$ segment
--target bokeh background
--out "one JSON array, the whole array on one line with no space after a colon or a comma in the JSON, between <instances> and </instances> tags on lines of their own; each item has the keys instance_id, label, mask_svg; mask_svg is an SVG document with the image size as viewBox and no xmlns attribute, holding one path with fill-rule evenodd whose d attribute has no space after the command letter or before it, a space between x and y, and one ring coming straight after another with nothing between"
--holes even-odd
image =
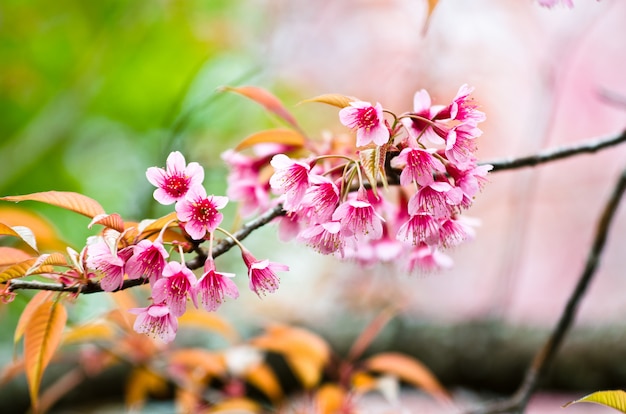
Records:
<instances>
[{"instance_id":1,"label":"bokeh background","mask_svg":"<svg viewBox=\"0 0 626 414\"><path fill-rule=\"evenodd\" d=\"M479 145L482 161L531 154L539 150L621 132L626 126L626 4L618 0L577 0L575 9L543 9L531 0L441 0L427 23L427 2L408 0L305 1L301 0L85 1L4 0L0 5L0 195L11 195L50 190L78 191L98 200L108 212L117 212L130 219L156 217L169 211L153 202L144 170L163 163L170 150L179 150L206 168L208 193L225 194L225 169L219 154L253 132L280 124L278 120L242 97L218 92L218 86L254 84L277 94L310 134L342 130L334 108L296 103L322 93L341 93L380 103L398 113L411 109L413 92L426 87L437 102L446 103L464 82L476 87L475 97L488 117ZM535 168L494 174L468 214L481 221L476 240L451 252L456 266L450 271L420 276L390 273L388 268L363 269L318 255L300 246L279 242L272 225L250 236L248 243L259 254L291 266L279 292L262 300L247 292L238 301L226 304L222 312L237 321L245 331L273 320L311 326L343 348L372 317L390 304L403 304L402 319L390 328L375 346L412 351L450 385L510 391L546 330L554 325L582 269L600 211L626 161L626 148L617 147ZM602 352L609 349L615 359L623 353L626 278L623 256L626 230L626 211L622 208L611 234L602 265L582 305L578 321L580 334L562 377L597 378L595 383L582 383L584 387L626 384L626 365ZM89 234L88 220L56 208L23 203L52 222L69 245L79 248ZM19 298L13 306L0 308L4 361L11 357L12 332L24 300ZM87 320L111 304L106 298L91 298L72 318ZM244 267L230 254L222 258L224 267L242 276ZM558 371L552 383L566 389L574 384L560 381ZM505 363L507 350L516 363Z\"/></svg>"}]
</instances>

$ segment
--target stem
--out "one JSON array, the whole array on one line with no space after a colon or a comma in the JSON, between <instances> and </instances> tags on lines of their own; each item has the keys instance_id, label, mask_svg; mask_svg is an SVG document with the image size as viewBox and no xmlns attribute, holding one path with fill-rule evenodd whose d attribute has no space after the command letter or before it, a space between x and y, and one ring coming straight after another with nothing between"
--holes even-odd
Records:
<instances>
[{"instance_id":1,"label":"stem","mask_svg":"<svg viewBox=\"0 0 626 414\"><path fill-rule=\"evenodd\" d=\"M528 370L522 383L513 396L506 400L493 403L470 413L477 414L491 414L500 413L523 412L532 396L556 355L563 340L574 320L580 302L599 265L601 256L605 246L609 230L623 194L626 189L626 168L622 173L604 209L597 225L594 240L589 252L584 269L562 313L558 322L548 340L535 356Z\"/></svg>"}]
</instances>

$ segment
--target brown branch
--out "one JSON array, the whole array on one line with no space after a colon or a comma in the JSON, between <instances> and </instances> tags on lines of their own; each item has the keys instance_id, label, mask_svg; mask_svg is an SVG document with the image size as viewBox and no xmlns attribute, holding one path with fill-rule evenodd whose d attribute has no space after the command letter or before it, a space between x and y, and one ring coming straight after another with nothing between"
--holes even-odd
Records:
<instances>
[{"instance_id":1,"label":"brown branch","mask_svg":"<svg viewBox=\"0 0 626 414\"><path fill-rule=\"evenodd\" d=\"M37 281L16 280L9 281L8 291L25 290L41 290L87 294L104 292L99 282L90 282L80 285L67 285L56 283L49 283ZM243 240L255 230L267 224L275 218L285 214L281 203L263 213L258 217L246 223L237 231L232 235L239 241ZM212 256L217 257L229 251L236 243L229 237L220 241L212 248ZM198 248L196 257L186 263L187 267L191 269L197 269L202 267L209 254L205 249ZM115 291L123 290L147 283L147 279L129 279L125 280L120 288Z\"/></svg>"},{"instance_id":2,"label":"brown branch","mask_svg":"<svg viewBox=\"0 0 626 414\"><path fill-rule=\"evenodd\" d=\"M493 166L493 172L530 167L584 153L593 153L598 151L621 143L626 141L626 129L619 134L598 138L569 146L545 150L533 155L517 158L512 158L483 162L481 164L488 164Z\"/></svg>"},{"instance_id":3,"label":"brown branch","mask_svg":"<svg viewBox=\"0 0 626 414\"><path fill-rule=\"evenodd\" d=\"M536 355L527 371L523 382L512 397L503 401L497 401L471 413L475 414L522 413L556 355L563 340L574 320L581 299L585 293L591 280L595 273L605 246L609 230L623 194L626 189L626 168L622 173L603 211L596 228L595 237L587 258L586 264L577 284L568 301L557 324L548 340Z\"/></svg>"}]
</instances>

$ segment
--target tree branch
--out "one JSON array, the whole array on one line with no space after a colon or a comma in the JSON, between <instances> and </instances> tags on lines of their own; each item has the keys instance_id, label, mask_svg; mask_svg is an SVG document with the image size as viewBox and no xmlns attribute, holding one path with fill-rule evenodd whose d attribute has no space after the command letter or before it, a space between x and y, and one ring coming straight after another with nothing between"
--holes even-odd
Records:
<instances>
[{"instance_id":1,"label":"tree branch","mask_svg":"<svg viewBox=\"0 0 626 414\"><path fill-rule=\"evenodd\" d=\"M615 213L626 187L626 168L622 173L604 209L596 228L596 233L583 271L574 290L569 299L557 324L548 340L536 355L526 373L524 380L513 396L507 400L495 402L475 411L471 411L472 414L522 413L556 355L563 340L574 320L580 301L597 269Z\"/></svg>"},{"instance_id":2,"label":"tree branch","mask_svg":"<svg viewBox=\"0 0 626 414\"><path fill-rule=\"evenodd\" d=\"M480 164L489 164L493 166L493 172L530 167L584 153L593 153L598 151L621 143L626 141L626 129L619 134L611 136L602 137L569 146L545 150L533 155L517 158L510 158L484 162Z\"/></svg>"},{"instance_id":3,"label":"tree branch","mask_svg":"<svg viewBox=\"0 0 626 414\"><path fill-rule=\"evenodd\" d=\"M104 292L99 282L91 282L81 285L67 285L56 283L49 283L37 281L27 281L17 279L9 281L8 292L27 289L34 290L42 290L86 294ZM245 224L237 231L232 235L239 241L243 240L255 230L267 224L275 218L286 214L282 207L281 203L261 215ZM212 249L212 256L217 257L225 253L235 246L235 242L229 237L219 241ZM197 256L186 263L187 267L191 269L197 269L202 267L208 255L208 251L199 248ZM126 279L117 291L127 289L147 283L147 279Z\"/></svg>"}]
</instances>

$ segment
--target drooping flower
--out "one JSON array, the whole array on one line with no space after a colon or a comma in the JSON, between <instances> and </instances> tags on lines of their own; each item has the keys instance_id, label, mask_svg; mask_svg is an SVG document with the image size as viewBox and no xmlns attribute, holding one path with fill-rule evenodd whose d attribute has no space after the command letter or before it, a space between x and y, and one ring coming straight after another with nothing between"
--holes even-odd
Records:
<instances>
[{"instance_id":1,"label":"drooping flower","mask_svg":"<svg viewBox=\"0 0 626 414\"><path fill-rule=\"evenodd\" d=\"M408 210L409 214L414 215L423 212L427 212L431 214L436 218L449 216L452 210L452 206L459 205L463 199L463 194L460 188L451 186L450 182L436 181L426 186L422 187L416 194L412 196L408 203Z\"/></svg>"},{"instance_id":2,"label":"drooping flower","mask_svg":"<svg viewBox=\"0 0 626 414\"><path fill-rule=\"evenodd\" d=\"M124 279L126 263L133 253L132 246L125 247L119 251L117 247L117 238L107 238L99 237L88 245L86 264L90 268L99 271L103 276L100 282L102 289L109 292L114 291L122 287Z\"/></svg>"},{"instance_id":3,"label":"drooping flower","mask_svg":"<svg viewBox=\"0 0 626 414\"><path fill-rule=\"evenodd\" d=\"M129 310L130 312L138 315L136 319L133 327L136 332L146 334L154 338L158 338L167 343L171 342L175 338L178 327L178 323L177 319L163 302L158 304L153 304L147 307L141 308L134 308Z\"/></svg>"},{"instance_id":4,"label":"drooping flower","mask_svg":"<svg viewBox=\"0 0 626 414\"><path fill-rule=\"evenodd\" d=\"M391 166L395 168L403 168L400 177L400 183L404 186L409 185L412 181L416 181L419 185L426 186L434 181L433 173L436 171L445 172L445 167L442 162L433 155L435 150L426 150L419 148L407 147L401 151L399 155L391 160Z\"/></svg>"},{"instance_id":5,"label":"drooping flower","mask_svg":"<svg viewBox=\"0 0 626 414\"><path fill-rule=\"evenodd\" d=\"M196 285L196 291L199 295L202 306L208 311L215 311L224 301L226 296L236 300L239 294L236 284L230 279L236 275L230 273L222 273L216 271L214 260L210 257L205 263L204 268L204 272Z\"/></svg>"},{"instance_id":6,"label":"drooping flower","mask_svg":"<svg viewBox=\"0 0 626 414\"><path fill-rule=\"evenodd\" d=\"M146 175L149 182L158 188L153 193L155 199L161 204L168 205L184 198L187 193L192 187L201 185L204 178L204 169L196 162L192 162L187 165L184 157L180 152L174 151L168 157L166 163L166 169L155 167L148 168Z\"/></svg>"},{"instance_id":7,"label":"drooping flower","mask_svg":"<svg viewBox=\"0 0 626 414\"><path fill-rule=\"evenodd\" d=\"M243 259L248 269L249 285L250 289L260 296L263 294L274 292L278 287L280 282L279 277L274 273L277 271L288 271L289 267L283 264L271 262L268 259L259 261L249 251L244 249L242 252Z\"/></svg>"},{"instance_id":8,"label":"drooping flower","mask_svg":"<svg viewBox=\"0 0 626 414\"><path fill-rule=\"evenodd\" d=\"M461 168L466 168L475 163L475 153L477 148L475 138L481 135L482 131L471 124L462 124L454 128L453 133L450 133L446 143L445 154L448 160Z\"/></svg>"},{"instance_id":9,"label":"drooping flower","mask_svg":"<svg viewBox=\"0 0 626 414\"><path fill-rule=\"evenodd\" d=\"M330 254L338 251L343 257L344 238L340 232L341 228L341 223L337 221L329 221L329 222L317 224L309 226L302 230L298 236L298 238L322 254Z\"/></svg>"},{"instance_id":10,"label":"drooping flower","mask_svg":"<svg viewBox=\"0 0 626 414\"><path fill-rule=\"evenodd\" d=\"M382 235L382 223L384 220L375 210L371 203L367 199L367 195L363 192L359 191L359 195L355 198L346 201L339 205L332 216L333 221L341 221L342 230L348 235L355 235L358 239L362 236L366 236L371 239L379 239Z\"/></svg>"},{"instance_id":11,"label":"drooping flower","mask_svg":"<svg viewBox=\"0 0 626 414\"><path fill-rule=\"evenodd\" d=\"M146 239L142 240L136 245L133 246L133 253L131 258L126 262L126 271L130 279L136 279L142 277L148 278L152 286L159 279L166 264L166 260L169 256L162 243L161 237L158 237L154 242Z\"/></svg>"},{"instance_id":12,"label":"drooping flower","mask_svg":"<svg viewBox=\"0 0 626 414\"><path fill-rule=\"evenodd\" d=\"M426 212L422 212L417 214L410 216L409 220L402 225L398 231L396 237L398 240L407 242L416 245L423 243L430 245L436 245L439 241L439 226L438 222L432 214Z\"/></svg>"},{"instance_id":13,"label":"drooping flower","mask_svg":"<svg viewBox=\"0 0 626 414\"><path fill-rule=\"evenodd\" d=\"M190 269L178 262L168 262L163 271L162 278L156 281L152 290L152 296L155 302L159 303L164 302L169 308L172 314L177 317L183 315L186 310L187 298L191 297L195 304L195 297L192 292L197 281L195 276Z\"/></svg>"},{"instance_id":14,"label":"drooping flower","mask_svg":"<svg viewBox=\"0 0 626 414\"><path fill-rule=\"evenodd\" d=\"M323 223L331 220L332 215L336 208L340 197L338 188L329 178L317 175L311 175L310 180L312 184L304 195L302 202L302 207L308 215L312 223Z\"/></svg>"},{"instance_id":15,"label":"drooping flower","mask_svg":"<svg viewBox=\"0 0 626 414\"><path fill-rule=\"evenodd\" d=\"M474 229L470 226L468 221L462 219L464 217L451 217L442 221L439 227L439 236L441 241L441 245L445 247L452 247L460 244L467 239L474 236Z\"/></svg>"},{"instance_id":16,"label":"drooping flower","mask_svg":"<svg viewBox=\"0 0 626 414\"><path fill-rule=\"evenodd\" d=\"M340 121L343 125L356 130L356 143L357 147L365 146L371 142L379 146L386 144L390 137L390 133L385 124L382 105L379 102L373 105L369 102L359 101L352 101L349 106L342 108L339 112Z\"/></svg>"},{"instance_id":17,"label":"drooping flower","mask_svg":"<svg viewBox=\"0 0 626 414\"><path fill-rule=\"evenodd\" d=\"M284 194L283 206L286 211L293 211L298 208L306 191L310 184L309 179L310 165L307 163L293 160L284 154L277 154L272 159L270 163L275 168L275 172L270 178L270 187L280 194Z\"/></svg>"},{"instance_id":18,"label":"drooping flower","mask_svg":"<svg viewBox=\"0 0 626 414\"><path fill-rule=\"evenodd\" d=\"M195 240L200 240L204 238L207 232L212 233L221 222L224 217L218 210L226 206L228 202L228 198L223 196L207 195L205 189L200 186L196 186L189 191L185 198L176 204L175 208L179 220L185 223L184 226L186 232Z\"/></svg>"},{"instance_id":19,"label":"drooping flower","mask_svg":"<svg viewBox=\"0 0 626 414\"><path fill-rule=\"evenodd\" d=\"M422 245L415 246L409 255L406 265L406 269L408 273L412 273L418 271L430 272L451 267L453 263L451 258L440 251L437 247L429 246L425 244L420 244Z\"/></svg>"}]
</instances>

